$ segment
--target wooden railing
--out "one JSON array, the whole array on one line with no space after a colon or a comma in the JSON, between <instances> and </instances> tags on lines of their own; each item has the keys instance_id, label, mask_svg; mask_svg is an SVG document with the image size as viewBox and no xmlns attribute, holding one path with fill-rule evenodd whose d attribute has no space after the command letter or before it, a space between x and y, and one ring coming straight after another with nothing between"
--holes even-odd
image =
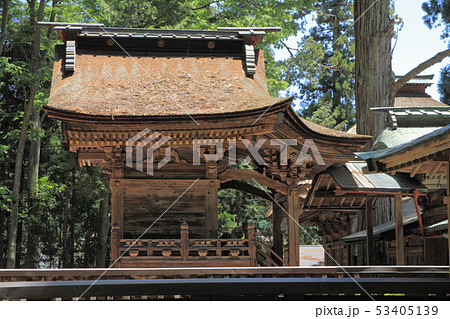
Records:
<instances>
[{"instance_id":1,"label":"wooden railing","mask_svg":"<svg viewBox=\"0 0 450 319\"><path fill-rule=\"evenodd\" d=\"M157 259L179 259L184 260L202 258L220 258L224 257L237 258L249 258L249 241L246 239L189 239L185 241L178 239L143 239L136 242L127 239L121 241L120 253L124 253L122 258L131 257L151 257Z\"/></svg>"},{"instance_id":2,"label":"wooden railing","mask_svg":"<svg viewBox=\"0 0 450 319\"><path fill-rule=\"evenodd\" d=\"M282 257L277 254L270 246L265 243L257 241L256 244L256 249L258 261L258 264L262 266L274 267L279 266L284 266L285 262Z\"/></svg>"},{"instance_id":3,"label":"wooden railing","mask_svg":"<svg viewBox=\"0 0 450 319\"><path fill-rule=\"evenodd\" d=\"M257 254L254 225L249 225L248 234L248 239L189 239L189 228L188 224L182 223L180 233L180 239L141 239L137 240L127 239L120 239L116 236L113 236L113 240L118 241L114 244L120 249L112 256L116 261L120 255L120 259L116 264L118 267L125 266L133 267L133 263L137 266L166 266L170 267L186 265L190 263L196 266L225 266L224 261L229 261L229 266L257 266ZM276 265L274 261L269 265Z\"/></svg>"}]
</instances>

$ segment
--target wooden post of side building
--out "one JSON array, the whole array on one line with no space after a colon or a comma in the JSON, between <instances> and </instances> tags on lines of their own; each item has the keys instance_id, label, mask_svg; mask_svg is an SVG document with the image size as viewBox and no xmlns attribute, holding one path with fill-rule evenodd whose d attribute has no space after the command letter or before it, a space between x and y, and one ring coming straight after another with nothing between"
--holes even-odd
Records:
<instances>
[{"instance_id":1,"label":"wooden post of side building","mask_svg":"<svg viewBox=\"0 0 450 319\"><path fill-rule=\"evenodd\" d=\"M448 221L450 221L450 162L449 160L447 167L447 195L446 199L447 209L447 213ZM450 231L449 231L447 231L448 240L449 258L449 271L450 271L450 235ZM448 230L450 229L450 227L448 227ZM450 272L449 272L449 276L450 276Z\"/></svg>"},{"instance_id":2,"label":"wooden post of side building","mask_svg":"<svg viewBox=\"0 0 450 319\"><path fill-rule=\"evenodd\" d=\"M402 202L402 198L401 194L395 194L394 197L394 210L395 226L396 248L396 260L397 266L405 265L405 253L404 246L403 225Z\"/></svg>"},{"instance_id":3,"label":"wooden post of side building","mask_svg":"<svg viewBox=\"0 0 450 319\"><path fill-rule=\"evenodd\" d=\"M372 211L373 201L373 197L368 196L366 202L365 212L366 218L366 240L367 248L366 246L367 254L367 265L373 265L374 263L374 248L373 227L373 215Z\"/></svg>"},{"instance_id":4,"label":"wooden post of side building","mask_svg":"<svg viewBox=\"0 0 450 319\"><path fill-rule=\"evenodd\" d=\"M252 221L248 225L248 236L249 246L250 266L253 267L257 267L257 257L256 246L255 227Z\"/></svg>"}]
</instances>

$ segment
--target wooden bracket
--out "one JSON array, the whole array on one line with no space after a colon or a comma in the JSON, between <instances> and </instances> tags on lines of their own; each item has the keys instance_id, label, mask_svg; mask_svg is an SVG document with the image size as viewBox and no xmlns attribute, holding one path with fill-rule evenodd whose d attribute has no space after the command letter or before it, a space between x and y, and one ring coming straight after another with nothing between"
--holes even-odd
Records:
<instances>
[{"instance_id":1,"label":"wooden bracket","mask_svg":"<svg viewBox=\"0 0 450 319\"><path fill-rule=\"evenodd\" d=\"M249 76L253 76L256 72L256 64L255 49L253 45L247 45L246 43L245 48L245 59L246 75Z\"/></svg>"},{"instance_id":2,"label":"wooden bracket","mask_svg":"<svg viewBox=\"0 0 450 319\"><path fill-rule=\"evenodd\" d=\"M65 71L69 71L74 72L75 70L76 49L76 41L67 41L66 44L65 61L64 65Z\"/></svg>"}]
</instances>

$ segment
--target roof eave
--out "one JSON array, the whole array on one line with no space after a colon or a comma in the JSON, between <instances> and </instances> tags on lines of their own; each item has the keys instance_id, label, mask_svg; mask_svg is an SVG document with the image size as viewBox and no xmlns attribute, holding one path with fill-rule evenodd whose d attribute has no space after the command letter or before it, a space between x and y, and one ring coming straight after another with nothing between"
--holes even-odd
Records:
<instances>
[{"instance_id":1,"label":"roof eave","mask_svg":"<svg viewBox=\"0 0 450 319\"><path fill-rule=\"evenodd\" d=\"M233 112L201 114L188 114L156 115L138 115L97 115L64 110L59 109L48 105L44 105L44 111L52 118L63 121L82 122L88 122L118 124L157 123L162 121L166 122L169 120L176 122L181 122L192 121L194 124L193 118L197 121L209 121L214 118L219 119L232 119L246 117L254 117L255 121L259 117L286 110L290 105L292 103L293 97L289 97L270 105L252 109Z\"/></svg>"}]
</instances>

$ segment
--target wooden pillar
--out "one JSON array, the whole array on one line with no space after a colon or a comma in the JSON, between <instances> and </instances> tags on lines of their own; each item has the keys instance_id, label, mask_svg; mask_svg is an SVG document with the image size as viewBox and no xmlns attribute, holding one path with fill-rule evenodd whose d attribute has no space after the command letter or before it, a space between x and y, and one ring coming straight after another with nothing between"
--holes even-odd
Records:
<instances>
[{"instance_id":1,"label":"wooden pillar","mask_svg":"<svg viewBox=\"0 0 450 319\"><path fill-rule=\"evenodd\" d=\"M255 227L252 221L248 225L248 235L249 245L250 265L252 267L257 267L257 257L256 246Z\"/></svg>"},{"instance_id":2,"label":"wooden pillar","mask_svg":"<svg viewBox=\"0 0 450 319\"><path fill-rule=\"evenodd\" d=\"M124 218L123 213L123 190L121 187L119 180L112 179L110 180L111 198L111 258L110 263L114 262L120 255L120 239L124 239L124 231L123 222ZM115 267L119 267L120 263L121 262L117 262Z\"/></svg>"},{"instance_id":3,"label":"wooden pillar","mask_svg":"<svg viewBox=\"0 0 450 319\"><path fill-rule=\"evenodd\" d=\"M367 265L373 265L374 263L374 248L373 227L373 214L372 209L374 197L367 197L365 210L366 220L366 242L367 248L366 246L367 258Z\"/></svg>"},{"instance_id":4,"label":"wooden pillar","mask_svg":"<svg viewBox=\"0 0 450 319\"><path fill-rule=\"evenodd\" d=\"M447 198L446 196L447 211L448 221L450 221L450 161L448 162L447 171ZM449 258L449 268L450 266L450 236L448 236L448 240ZM448 227L447 235L450 235L450 227ZM450 277L450 272L449 274ZM450 271L450 267L449 270Z\"/></svg>"},{"instance_id":5,"label":"wooden pillar","mask_svg":"<svg viewBox=\"0 0 450 319\"><path fill-rule=\"evenodd\" d=\"M123 222L124 218L123 213L123 190L120 186L120 181L112 180L113 185L111 185L111 225L116 224L119 228L119 234L121 239L123 239L124 230L123 227Z\"/></svg>"},{"instance_id":6,"label":"wooden pillar","mask_svg":"<svg viewBox=\"0 0 450 319\"><path fill-rule=\"evenodd\" d=\"M405 265L405 253L404 246L403 225L402 202L402 198L400 194L396 194L394 197L394 206L395 226L396 248L396 262L397 266Z\"/></svg>"},{"instance_id":7,"label":"wooden pillar","mask_svg":"<svg viewBox=\"0 0 450 319\"><path fill-rule=\"evenodd\" d=\"M283 234L281 228L282 221L283 215L283 211L279 204L273 203L272 204L272 215L273 237L273 249L279 256L283 256L283 251L284 247L283 240ZM277 201L279 196L276 195L280 194L278 192L275 196L275 200Z\"/></svg>"},{"instance_id":8,"label":"wooden pillar","mask_svg":"<svg viewBox=\"0 0 450 319\"><path fill-rule=\"evenodd\" d=\"M113 267L116 268L120 267L120 260L118 260L120 256L120 237L119 232L120 230L117 224L113 224L111 227L111 245L110 260L111 264L114 263Z\"/></svg>"},{"instance_id":9,"label":"wooden pillar","mask_svg":"<svg viewBox=\"0 0 450 319\"><path fill-rule=\"evenodd\" d=\"M189 255L189 227L187 223L185 222L184 221L181 225L180 237L181 243L181 256L183 260L187 260Z\"/></svg>"},{"instance_id":10,"label":"wooden pillar","mask_svg":"<svg viewBox=\"0 0 450 319\"><path fill-rule=\"evenodd\" d=\"M205 236L208 238L218 238L218 190L220 186L220 182L217 180L211 180L207 188L205 196L205 208L206 220L205 224L206 228L206 232Z\"/></svg>"},{"instance_id":11,"label":"wooden pillar","mask_svg":"<svg viewBox=\"0 0 450 319\"><path fill-rule=\"evenodd\" d=\"M299 221L298 193L289 186L288 194L287 199L287 211L289 215L287 221L288 219L288 234L289 256L289 266L299 266L299 228L298 219Z\"/></svg>"},{"instance_id":12,"label":"wooden pillar","mask_svg":"<svg viewBox=\"0 0 450 319\"><path fill-rule=\"evenodd\" d=\"M121 155L121 150L113 151L112 147L105 148L106 157L110 159L110 163L112 167L110 183L111 195L111 259L111 263L115 261L120 255L120 239L124 239L124 229L123 225L124 217L124 209L123 205L124 193L120 180L124 177L123 173L124 159ZM114 266L120 267L120 261ZM117 258L113 258L113 256L117 256Z\"/></svg>"}]
</instances>

